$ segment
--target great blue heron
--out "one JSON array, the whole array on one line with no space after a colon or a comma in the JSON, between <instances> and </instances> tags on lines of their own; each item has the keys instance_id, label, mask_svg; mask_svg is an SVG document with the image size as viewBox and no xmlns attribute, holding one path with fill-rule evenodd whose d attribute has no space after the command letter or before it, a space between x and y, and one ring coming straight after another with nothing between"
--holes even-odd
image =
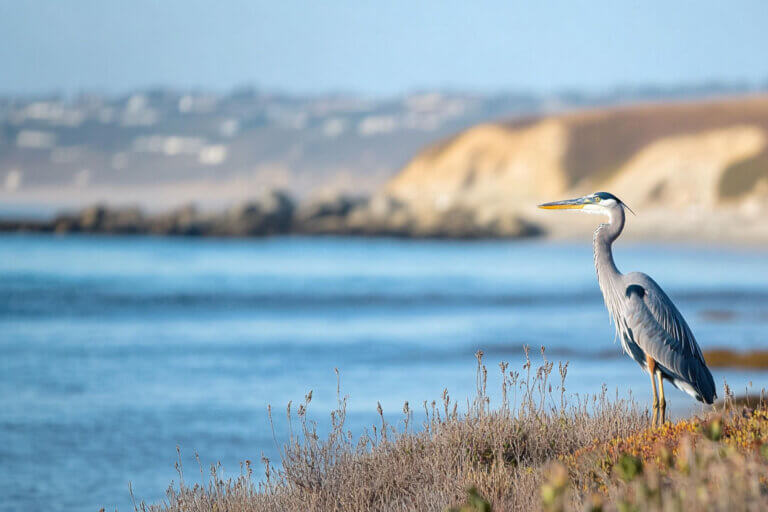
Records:
<instances>
[{"instance_id":1,"label":"great blue heron","mask_svg":"<svg viewBox=\"0 0 768 512\"><path fill-rule=\"evenodd\" d=\"M606 192L599 192L579 198L542 204L539 208L550 209L571 209L581 212L608 216L608 222L600 224L594 233L593 241L595 266L600 289L624 351L649 373L653 391L653 425L664 424L666 417L666 402L664 394L663 379L669 380L675 387L710 405L717 396L712 375L706 365L702 352L684 318L670 299L656 282L646 274L636 272L621 274L615 264L612 253L612 244L622 232L625 222L624 208L629 208L614 195ZM657 392L656 378L660 387Z\"/></svg>"}]
</instances>

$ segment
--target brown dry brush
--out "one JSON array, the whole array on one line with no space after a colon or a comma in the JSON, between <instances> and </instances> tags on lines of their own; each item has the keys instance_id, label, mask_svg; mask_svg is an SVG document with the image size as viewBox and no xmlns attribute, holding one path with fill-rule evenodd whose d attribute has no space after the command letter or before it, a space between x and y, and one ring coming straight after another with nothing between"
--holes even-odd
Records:
<instances>
[{"instance_id":1,"label":"brown dry brush","mask_svg":"<svg viewBox=\"0 0 768 512\"><path fill-rule=\"evenodd\" d=\"M688 436L680 440L673 457L668 453L660 459L652 460L626 454L619 457L612 471L599 478L605 485L593 486L591 492L579 485L578 480L597 468L586 461L576 478L563 464L553 463L541 488L542 508L548 512L582 511L601 512L685 512L693 510L723 512L768 510L768 454L764 448L758 451L745 451L707 439L699 439L695 445Z\"/></svg>"},{"instance_id":2,"label":"brown dry brush","mask_svg":"<svg viewBox=\"0 0 768 512\"><path fill-rule=\"evenodd\" d=\"M710 442L700 442L694 450L689 439L681 441L682 446L679 454L670 467L659 468L654 465L635 460L629 466L631 471L619 470L608 488L605 511L619 510L684 512L694 510L719 511L723 512L740 511L762 511L768 509L768 497L765 486L768 469L764 459L725 448Z\"/></svg>"},{"instance_id":3,"label":"brown dry brush","mask_svg":"<svg viewBox=\"0 0 768 512\"><path fill-rule=\"evenodd\" d=\"M725 400L717 409L700 417L695 416L602 443L594 443L572 453L560 456L559 461L552 464L541 488L542 505L545 511L556 512L569 510L679 512L692 510L707 511L749 511L768 510L768 409L763 399L753 407L739 404L725 385Z\"/></svg>"},{"instance_id":4,"label":"brown dry brush","mask_svg":"<svg viewBox=\"0 0 768 512\"><path fill-rule=\"evenodd\" d=\"M418 428L413 425L413 411L407 401L403 407L403 428L397 429L386 421L379 404L380 423L371 427L370 432L356 439L345 426L347 399L339 394L337 409L331 413L331 432L321 440L314 423L306 418L311 392L295 412L289 403L287 411L291 431L277 467L264 458L266 478L255 483L250 463L245 464L238 478L223 480L218 467L214 466L209 477L194 485L186 483L179 467L180 483L168 489L164 503L148 506L142 503L136 508L144 512L260 511L289 510L316 511L378 511L385 510L441 511L464 502L469 488L474 490L469 499L488 504L495 510L534 510L542 507L540 488L548 482L550 461L586 445L636 433L646 427L649 416L630 400L608 398L605 386L600 394L586 398L566 395L565 382L568 364L559 364L557 373L542 349L539 367L533 365L528 353L521 371L509 371L507 363L500 363L502 404L494 410L486 393L487 369L482 361L482 352L477 353L477 395L462 408L445 390L440 400L422 404L426 419ZM490 510L479 506L460 510Z\"/></svg>"}]
</instances>

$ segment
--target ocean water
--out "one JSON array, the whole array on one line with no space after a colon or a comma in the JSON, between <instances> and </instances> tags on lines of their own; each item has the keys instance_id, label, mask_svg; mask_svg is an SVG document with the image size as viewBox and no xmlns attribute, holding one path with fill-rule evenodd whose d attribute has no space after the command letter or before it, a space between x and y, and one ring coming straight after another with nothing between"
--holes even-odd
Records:
<instances>
[{"instance_id":1,"label":"ocean water","mask_svg":"<svg viewBox=\"0 0 768 512\"><path fill-rule=\"evenodd\" d=\"M322 429L336 403L336 367L340 371L342 393L349 396L349 425L358 433L374 421L377 401L394 423L406 399L413 405L439 398L444 388L461 401L475 391L475 350L484 350L493 392L498 361L521 366L524 346L546 346L549 359L569 361L567 394L595 393L605 384L610 392L644 401L649 398L648 377L619 350L597 287L589 244L516 241L465 242L330 238L283 238L247 240L0 235L0 510L133 510L129 482L138 501L157 502L176 475L177 445L189 481L200 477L195 452L205 468L218 461L229 474L238 473L241 460L278 459L278 444L288 436L284 408L313 389L312 414ZM638 245L619 243L614 252L622 271L642 270L654 277L677 303L703 347L768 348L768 250ZM723 379L737 390L762 388L768 373L713 370L721 396ZM667 394L674 411L686 411L695 402L672 388ZM275 435L267 419L267 404L274 406Z\"/></svg>"}]
</instances>

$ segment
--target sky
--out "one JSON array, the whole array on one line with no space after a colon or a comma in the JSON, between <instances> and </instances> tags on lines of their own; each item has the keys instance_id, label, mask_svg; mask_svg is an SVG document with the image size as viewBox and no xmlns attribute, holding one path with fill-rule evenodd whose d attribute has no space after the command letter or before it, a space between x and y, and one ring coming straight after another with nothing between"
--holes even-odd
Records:
<instances>
[{"instance_id":1,"label":"sky","mask_svg":"<svg viewBox=\"0 0 768 512\"><path fill-rule=\"evenodd\" d=\"M118 93L153 86L224 91L243 86L293 93L353 92L372 95L394 95L415 90L446 89L486 92L519 91L546 93L572 89L598 93L618 86L695 84L709 81L744 82L755 87L768 84L768 4L765 0L721 1L544 1L540 2L420 0L236 1L159 0L104 1L100 0L0 0L0 94L21 94L97 92Z\"/></svg>"}]
</instances>

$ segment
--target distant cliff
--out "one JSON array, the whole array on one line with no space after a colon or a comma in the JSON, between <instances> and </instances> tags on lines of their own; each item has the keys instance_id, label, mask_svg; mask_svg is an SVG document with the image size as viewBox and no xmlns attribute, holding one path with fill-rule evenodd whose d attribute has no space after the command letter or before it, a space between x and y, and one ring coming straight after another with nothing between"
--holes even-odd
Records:
<instances>
[{"instance_id":1,"label":"distant cliff","mask_svg":"<svg viewBox=\"0 0 768 512\"><path fill-rule=\"evenodd\" d=\"M475 211L480 216L522 214L556 232L566 226L568 232L581 223L572 216L544 215L534 210L535 203L605 189L614 193L643 215L635 222L645 234L676 235L699 227L707 230L691 238L716 238L726 229L728 237L768 239L763 220L768 213L768 96L760 95L707 101L634 105L626 107L582 111L501 123L478 125L420 152L386 187L386 193L428 218L456 208ZM737 232L728 228L738 221ZM657 226L663 216L667 224Z\"/></svg>"},{"instance_id":2,"label":"distant cliff","mask_svg":"<svg viewBox=\"0 0 768 512\"><path fill-rule=\"evenodd\" d=\"M517 237L546 234L557 237L581 237L595 226L595 218L537 210L536 203L605 190L615 193L639 214L630 218L625 238L679 239L768 243L768 120L768 95L752 95L717 100L646 104L586 110L477 125L419 152L395 177L369 197L330 195L294 200L287 195L241 184L237 188L249 198L236 206L215 211L186 206L161 213L130 208L96 206L41 222L0 221L0 230L169 234L174 235L259 236L294 233L314 234L456 238Z\"/></svg>"}]
</instances>

